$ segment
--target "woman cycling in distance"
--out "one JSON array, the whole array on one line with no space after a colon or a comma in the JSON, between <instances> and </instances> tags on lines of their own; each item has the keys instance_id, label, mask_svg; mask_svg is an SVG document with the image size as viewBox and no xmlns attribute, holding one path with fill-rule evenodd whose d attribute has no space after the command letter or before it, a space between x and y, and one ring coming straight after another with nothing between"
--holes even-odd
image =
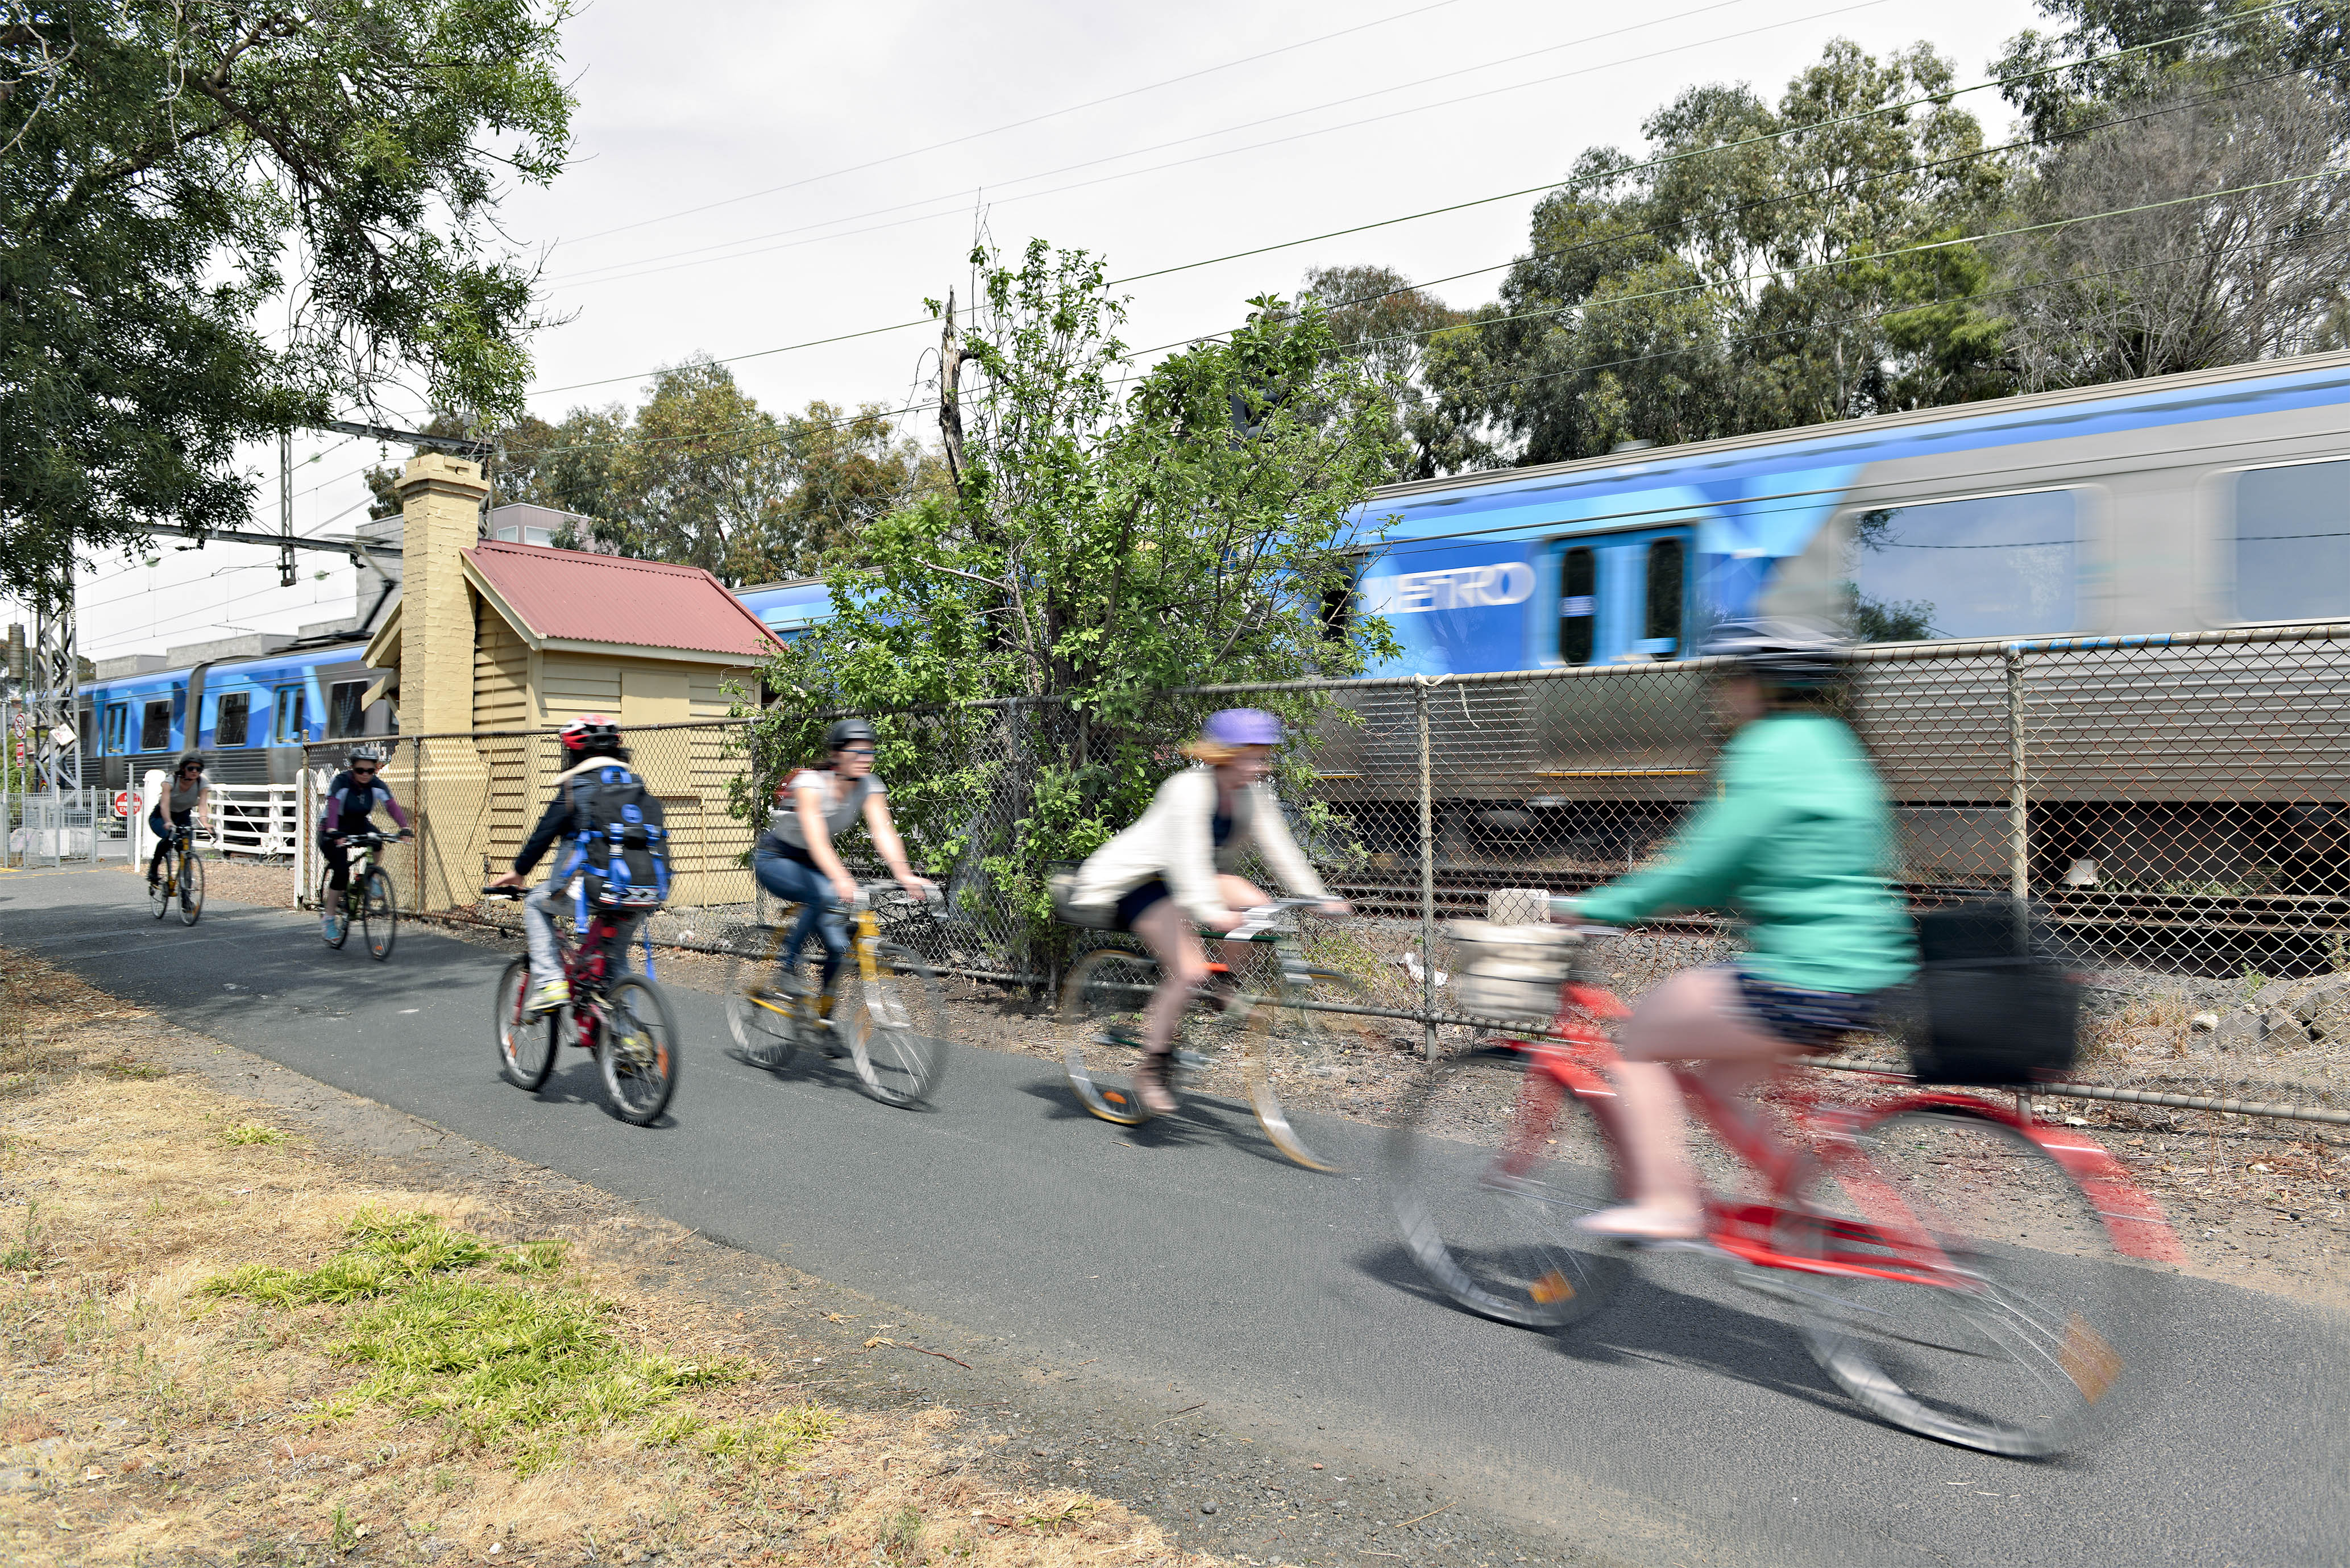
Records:
<instances>
[{"instance_id":1,"label":"woman cycling in distance","mask_svg":"<svg viewBox=\"0 0 2350 1568\"><path fill-rule=\"evenodd\" d=\"M1731 736L1716 768L1717 793L1678 833L1659 863L1575 898L1554 900L1554 918L1627 925L1671 910L1717 907L1746 919L1748 951L1734 963L1683 970L1647 994L1623 1026L1617 1088L1632 1189L1627 1203L1579 1220L1586 1232L1635 1241L1694 1240L1706 1229L1698 1184L1687 1158L1684 1106L1667 1062L1693 1061L1710 1093L1724 1103L1767 1080L1781 1063L1876 1026L1884 992L1908 980L1917 965L1910 922L1885 877L1893 833L1882 786L1856 735L1828 710L1841 676L1837 641L1786 623L1758 621L1720 626L1700 650L1737 659L1720 678L1714 701Z\"/></svg>"},{"instance_id":2,"label":"woman cycling in distance","mask_svg":"<svg viewBox=\"0 0 2350 1568\"><path fill-rule=\"evenodd\" d=\"M858 886L839 857L834 839L861 816L875 847L899 885L920 898L935 892L935 885L912 872L888 805L886 786L872 772L877 733L868 720L852 716L835 722L827 732L827 767L801 769L778 791L779 802L754 851L753 870L759 886L776 898L803 906L782 955L775 990L785 995L798 995L797 965L810 931L818 932L825 949L816 1016L828 1026L836 1000L836 982L849 940L842 910L855 900ZM827 1054L845 1054L837 1043L827 1043Z\"/></svg>"},{"instance_id":3,"label":"woman cycling in distance","mask_svg":"<svg viewBox=\"0 0 2350 1568\"><path fill-rule=\"evenodd\" d=\"M1162 976L1146 1012L1145 1053L1131 1082L1145 1111L1164 1116L1178 1108L1165 1074L1183 1004L1209 974L1207 956L1192 924L1220 934L1243 924L1243 910L1266 904L1268 896L1232 871L1244 849L1256 847L1293 896L1322 899L1320 913L1341 917L1349 906L1332 898L1289 834L1279 803L1264 780L1284 729L1273 715L1249 708L1211 714L1198 739L1182 748L1196 764L1168 777L1143 815L1093 854L1079 869L1068 898L1073 908L1111 910L1109 929L1138 934L1159 963Z\"/></svg>"},{"instance_id":4,"label":"woman cycling in distance","mask_svg":"<svg viewBox=\"0 0 2350 1568\"><path fill-rule=\"evenodd\" d=\"M147 824L157 841L147 875L151 890L160 882L162 859L173 841L175 829L191 827L202 813L208 800L208 787L203 775L204 764L200 753L189 753L181 757L173 773L152 805Z\"/></svg>"}]
</instances>

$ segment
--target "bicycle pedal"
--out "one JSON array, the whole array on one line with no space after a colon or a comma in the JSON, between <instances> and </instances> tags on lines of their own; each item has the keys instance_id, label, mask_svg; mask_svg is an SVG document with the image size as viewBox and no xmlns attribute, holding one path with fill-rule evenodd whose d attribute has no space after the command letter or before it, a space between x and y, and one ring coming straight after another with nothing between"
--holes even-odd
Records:
<instances>
[{"instance_id":1,"label":"bicycle pedal","mask_svg":"<svg viewBox=\"0 0 2350 1568\"><path fill-rule=\"evenodd\" d=\"M1201 1072L1209 1065L1210 1058L1202 1053L1178 1048L1172 1054L1172 1064L1178 1069L1188 1072Z\"/></svg>"}]
</instances>

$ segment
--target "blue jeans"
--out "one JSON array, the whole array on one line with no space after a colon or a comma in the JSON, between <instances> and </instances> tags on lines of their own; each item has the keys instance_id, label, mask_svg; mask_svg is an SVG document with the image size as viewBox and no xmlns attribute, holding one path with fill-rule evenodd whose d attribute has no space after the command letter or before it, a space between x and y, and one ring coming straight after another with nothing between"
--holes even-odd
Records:
<instances>
[{"instance_id":1,"label":"blue jeans","mask_svg":"<svg viewBox=\"0 0 2350 1568\"><path fill-rule=\"evenodd\" d=\"M819 934L826 950L821 973L822 989L829 991L850 943L841 903L836 896L828 877L812 866L768 852L754 852L753 868L758 885L775 897L802 906L781 960L785 973L795 975L801 952L812 930Z\"/></svg>"}]
</instances>

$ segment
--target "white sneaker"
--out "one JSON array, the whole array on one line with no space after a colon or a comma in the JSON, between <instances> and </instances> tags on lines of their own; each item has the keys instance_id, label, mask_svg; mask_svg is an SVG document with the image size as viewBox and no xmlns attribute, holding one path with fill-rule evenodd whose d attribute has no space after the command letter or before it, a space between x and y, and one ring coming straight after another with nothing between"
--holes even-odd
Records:
<instances>
[{"instance_id":1,"label":"white sneaker","mask_svg":"<svg viewBox=\"0 0 2350 1568\"><path fill-rule=\"evenodd\" d=\"M567 1003L571 999L567 980L559 977L538 984L529 999L528 1011L534 1013L542 1013L553 1011Z\"/></svg>"}]
</instances>

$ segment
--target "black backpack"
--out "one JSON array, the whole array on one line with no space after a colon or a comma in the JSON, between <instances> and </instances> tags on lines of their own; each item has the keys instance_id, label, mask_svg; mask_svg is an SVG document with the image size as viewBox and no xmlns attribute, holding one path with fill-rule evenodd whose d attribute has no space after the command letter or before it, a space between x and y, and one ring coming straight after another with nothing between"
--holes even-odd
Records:
<instances>
[{"instance_id":1,"label":"black backpack","mask_svg":"<svg viewBox=\"0 0 2350 1568\"><path fill-rule=\"evenodd\" d=\"M662 804L628 767L615 763L571 778L572 829L578 852L574 869L582 877L581 898L588 909L640 914L662 906L671 882Z\"/></svg>"}]
</instances>

